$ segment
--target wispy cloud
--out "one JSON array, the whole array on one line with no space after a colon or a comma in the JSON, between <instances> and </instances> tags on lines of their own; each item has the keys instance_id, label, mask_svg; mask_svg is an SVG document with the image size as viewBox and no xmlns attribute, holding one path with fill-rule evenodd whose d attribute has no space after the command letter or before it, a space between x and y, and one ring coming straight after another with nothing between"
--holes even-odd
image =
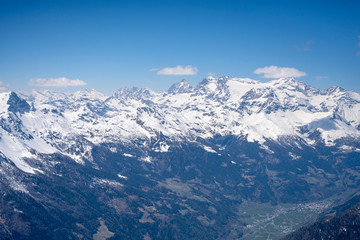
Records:
<instances>
[{"instance_id":1,"label":"wispy cloud","mask_svg":"<svg viewBox=\"0 0 360 240\"><path fill-rule=\"evenodd\" d=\"M311 50L311 46L315 43L315 39L313 39L306 41L307 42L301 44L300 46L298 45L294 46L298 49L302 51L309 51Z\"/></svg>"},{"instance_id":2,"label":"wispy cloud","mask_svg":"<svg viewBox=\"0 0 360 240\"><path fill-rule=\"evenodd\" d=\"M315 39L311 39L311 40L305 42L305 44L303 46L303 50L306 51L310 51L311 49L311 47L309 47L315 43Z\"/></svg>"},{"instance_id":3,"label":"wispy cloud","mask_svg":"<svg viewBox=\"0 0 360 240\"><path fill-rule=\"evenodd\" d=\"M306 73L299 70L295 68L284 67L272 66L266 66L262 68L258 68L253 72L256 74L263 74L263 78L282 78L295 77L299 77L306 76Z\"/></svg>"},{"instance_id":4,"label":"wispy cloud","mask_svg":"<svg viewBox=\"0 0 360 240\"><path fill-rule=\"evenodd\" d=\"M160 69L158 68L153 68L148 71L158 71Z\"/></svg>"},{"instance_id":5,"label":"wispy cloud","mask_svg":"<svg viewBox=\"0 0 360 240\"><path fill-rule=\"evenodd\" d=\"M43 78L31 79L29 83L30 83L31 86L42 87L66 87L85 86L86 84L87 83L83 81L78 79L71 80L65 77L61 77L59 78L49 78L47 79Z\"/></svg>"},{"instance_id":6,"label":"wispy cloud","mask_svg":"<svg viewBox=\"0 0 360 240\"><path fill-rule=\"evenodd\" d=\"M158 70L157 73L159 75L196 75L198 71L197 67L194 67L190 65L184 66L179 65L175 67L168 67Z\"/></svg>"},{"instance_id":7,"label":"wispy cloud","mask_svg":"<svg viewBox=\"0 0 360 240\"><path fill-rule=\"evenodd\" d=\"M3 82L1 80L0 82L0 92L3 92L7 90L6 87L3 86Z\"/></svg>"},{"instance_id":8,"label":"wispy cloud","mask_svg":"<svg viewBox=\"0 0 360 240\"><path fill-rule=\"evenodd\" d=\"M358 42L357 46L360 47L360 34L358 37ZM357 56L360 56L360 51L357 51L356 55L357 53Z\"/></svg>"}]
</instances>

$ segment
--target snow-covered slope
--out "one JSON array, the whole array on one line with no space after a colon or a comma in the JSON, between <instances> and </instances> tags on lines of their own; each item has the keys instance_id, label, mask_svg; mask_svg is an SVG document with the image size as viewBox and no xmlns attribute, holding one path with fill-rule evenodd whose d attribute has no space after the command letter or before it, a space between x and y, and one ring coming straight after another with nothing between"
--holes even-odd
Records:
<instances>
[{"instance_id":1,"label":"snow-covered slope","mask_svg":"<svg viewBox=\"0 0 360 240\"><path fill-rule=\"evenodd\" d=\"M338 87L334 87L327 90L320 90L293 79L279 79L264 83L245 78L208 77L193 88L184 80L171 86L167 92L157 93L148 89L124 88L117 91L111 96L106 96L94 90L89 90L66 94L49 91L34 91L30 94L0 93L0 138L0 151L20 169L29 173L36 173L36 169L27 164L24 158L38 159L37 153L51 154L57 152L70 156L80 164L85 160L91 161L91 150L94 145L105 143L132 143L137 141L144 145L155 143L153 151L169 151L169 141L192 141L198 138L211 138L218 135L233 135L246 138L250 142L258 142L265 145L268 140L275 141L288 136L311 145L318 141L323 141L327 145L336 145L338 139L349 138L358 138L360 134L360 94L346 91Z\"/></svg>"}]
</instances>

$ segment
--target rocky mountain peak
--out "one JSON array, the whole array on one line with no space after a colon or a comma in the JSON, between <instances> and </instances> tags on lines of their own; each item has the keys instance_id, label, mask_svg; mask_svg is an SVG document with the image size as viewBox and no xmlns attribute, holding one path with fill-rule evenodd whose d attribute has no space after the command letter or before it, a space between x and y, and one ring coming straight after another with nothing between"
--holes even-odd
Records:
<instances>
[{"instance_id":1,"label":"rocky mountain peak","mask_svg":"<svg viewBox=\"0 0 360 240\"><path fill-rule=\"evenodd\" d=\"M227 82L230 78L227 76L221 76L217 78L210 76L209 76L204 79L196 86L195 90L200 93L203 94L207 95L211 95L215 94L219 92L225 92L228 87L226 84Z\"/></svg>"},{"instance_id":2,"label":"rocky mountain peak","mask_svg":"<svg viewBox=\"0 0 360 240\"><path fill-rule=\"evenodd\" d=\"M177 93L186 93L191 91L192 90L192 86L184 79L182 81L175 83L169 88L167 92L170 93L176 94Z\"/></svg>"},{"instance_id":3,"label":"rocky mountain peak","mask_svg":"<svg viewBox=\"0 0 360 240\"><path fill-rule=\"evenodd\" d=\"M345 93L346 91L346 90L338 86L333 86L329 88L326 90L327 95L328 94L334 94Z\"/></svg>"},{"instance_id":4,"label":"rocky mountain peak","mask_svg":"<svg viewBox=\"0 0 360 240\"><path fill-rule=\"evenodd\" d=\"M27 101L19 97L15 92L11 92L8 99L7 104L9 105L8 110L14 113L22 113L29 112L31 108Z\"/></svg>"},{"instance_id":5,"label":"rocky mountain peak","mask_svg":"<svg viewBox=\"0 0 360 240\"><path fill-rule=\"evenodd\" d=\"M131 88L127 87L124 87L118 90L113 93L113 97L124 100L129 99L134 99L138 100L151 97L155 95L155 93L151 90L146 88L142 88L132 87Z\"/></svg>"}]
</instances>

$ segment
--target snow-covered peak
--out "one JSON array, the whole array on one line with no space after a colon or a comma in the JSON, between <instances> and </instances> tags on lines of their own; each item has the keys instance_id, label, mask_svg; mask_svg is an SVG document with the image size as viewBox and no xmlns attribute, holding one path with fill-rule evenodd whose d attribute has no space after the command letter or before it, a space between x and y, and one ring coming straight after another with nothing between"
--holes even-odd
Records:
<instances>
[{"instance_id":1,"label":"snow-covered peak","mask_svg":"<svg viewBox=\"0 0 360 240\"><path fill-rule=\"evenodd\" d=\"M346 90L338 86L333 86L331 87L326 90L326 94L342 94L346 92Z\"/></svg>"},{"instance_id":2,"label":"snow-covered peak","mask_svg":"<svg viewBox=\"0 0 360 240\"><path fill-rule=\"evenodd\" d=\"M31 93L24 93L23 92L22 97L28 101L33 103L35 106L45 104L62 101L61 102L67 101L68 97L69 97L70 93L66 93L58 92L51 90L42 90L40 91L36 90L32 90Z\"/></svg>"},{"instance_id":3,"label":"snow-covered peak","mask_svg":"<svg viewBox=\"0 0 360 240\"><path fill-rule=\"evenodd\" d=\"M296 85L300 83L300 82L296 80L293 78L278 78L280 79L276 79L269 81L269 83L275 85L275 86L278 85L282 85L286 84L287 85Z\"/></svg>"},{"instance_id":4,"label":"snow-covered peak","mask_svg":"<svg viewBox=\"0 0 360 240\"><path fill-rule=\"evenodd\" d=\"M285 92L291 95L293 95L297 93L300 93L305 96L309 97L320 94L321 92L319 89L312 87L308 85L303 82L298 81L292 78L281 78L279 79L270 81L265 84L274 89L278 92L281 91Z\"/></svg>"},{"instance_id":5,"label":"snow-covered peak","mask_svg":"<svg viewBox=\"0 0 360 240\"><path fill-rule=\"evenodd\" d=\"M197 93L209 95L212 95L218 92L220 92L224 91L227 87L226 82L228 81L229 77L225 76L216 78L211 76L209 76L204 79L196 86L195 91Z\"/></svg>"},{"instance_id":6,"label":"snow-covered peak","mask_svg":"<svg viewBox=\"0 0 360 240\"><path fill-rule=\"evenodd\" d=\"M140 88L134 87L130 88L126 87L124 87L118 90L113 93L113 97L119 99L123 100L132 99L138 100L148 98L153 97L157 94L155 92L149 89L145 88Z\"/></svg>"},{"instance_id":7,"label":"snow-covered peak","mask_svg":"<svg viewBox=\"0 0 360 240\"><path fill-rule=\"evenodd\" d=\"M227 86L231 95L231 98L234 100L238 100L243 96L249 91L255 88L259 88L265 85L261 83L261 82L247 78L230 78L226 83Z\"/></svg>"},{"instance_id":8,"label":"snow-covered peak","mask_svg":"<svg viewBox=\"0 0 360 240\"><path fill-rule=\"evenodd\" d=\"M167 92L170 93L174 94L181 93L187 93L191 91L192 89L191 85L190 85L185 79L180 82L175 83L169 88Z\"/></svg>"},{"instance_id":9,"label":"snow-covered peak","mask_svg":"<svg viewBox=\"0 0 360 240\"><path fill-rule=\"evenodd\" d=\"M293 78L281 78L279 79L270 81L268 84L280 89L286 89L296 91L303 91L307 90L308 87L309 86L304 83L296 80Z\"/></svg>"},{"instance_id":10,"label":"snow-covered peak","mask_svg":"<svg viewBox=\"0 0 360 240\"><path fill-rule=\"evenodd\" d=\"M73 94L72 95L73 98L77 100L81 99L84 100L100 100L104 101L108 97L103 94L99 92L94 89L85 89L87 90L78 91Z\"/></svg>"}]
</instances>

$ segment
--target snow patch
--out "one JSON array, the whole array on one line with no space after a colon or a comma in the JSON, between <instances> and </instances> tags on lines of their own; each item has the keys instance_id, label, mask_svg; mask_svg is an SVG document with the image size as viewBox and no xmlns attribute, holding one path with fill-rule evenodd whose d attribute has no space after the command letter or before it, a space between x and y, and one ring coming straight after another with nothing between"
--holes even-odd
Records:
<instances>
[{"instance_id":1,"label":"snow patch","mask_svg":"<svg viewBox=\"0 0 360 240\"><path fill-rule=\"evenodd\" d=\"M124 176L120 174L116 175L120 178L127 180L129 178L126 176Z\"/></svg>"},{"instance_id":2,"label":"snow patch","mask_svg":"<svg viewBox=\"0 0 360 240\"><path fill-rule=\"evenodd\" d=\"M208 146L203 146L203 147L205 151L213 153L218 153L210 147Z\"/></svg>"},{"instance_id":3,"label":"snow patch","mask_svg":"<svg viewBox=\"0 0 360 240\"><path fill-rule=\"evenodd\" d=\"M128 157L132 157L133 159L134 155L127 153L123 153L123 156Z\"/></svg>"},{"instance_id":4,"label":"snow patch","mask_svg":"<svg viewBox=\"0 0 360 240\"><path fill-rule=\"evenodd\" d=\"M168 152L169 148L169 144L168 146L165 142L160 142L159 145L159 147L154 149L152 149L156 152Z\"/></svg>"},{"instance_id":5,"label":"snow patch","mask_svg":"<svg viewBox=\"0 0 360 240\"><path fill-rule=\"evenodd\" d=\"M123 187L123 184L120 183L116 181L106 179L94 178L92 184L89 186L94 187L96 185L107 185L115 187Z\"/></svg>"},{"instance_id":6,"label":"snow patch","mask_svg":"<svg viewBox=\"0 0 360 240\"><path fill-rule=\"evenodd\" d=\"M149 156L145 156L147 157L143 157L139 160L146 162L151 163L153 159Z\"/></svg>"}]
</instances>

